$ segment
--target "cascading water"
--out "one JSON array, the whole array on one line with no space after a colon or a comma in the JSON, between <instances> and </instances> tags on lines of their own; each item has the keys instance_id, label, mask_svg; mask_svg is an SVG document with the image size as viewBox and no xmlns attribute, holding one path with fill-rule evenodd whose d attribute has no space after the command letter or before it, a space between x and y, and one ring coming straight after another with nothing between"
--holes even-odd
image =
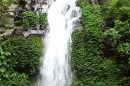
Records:
<instances>
[{"instance_id":1,"label":"cascading water","mask_svg":"<svg viewBox=\"0 0 130 86\"><path fill-rule=\"evenodd\" d=\"M77 20L79 20L80 16L81 16L81 12L79 8L79 7L76 6L76 0L55 0L52 2L52 0L48 0L51 1L50 9L49 7L48 11L48 15L49 31L45 39L45 55L41 58L42 64L41 68L40 69L40 77L37 84L39 85L37 86L70 86L72 82L73 78L73 74L71 70L69 53L70 49L71 41L71 35L74 30L74 27Z\"/></svg>"}]
</instances>

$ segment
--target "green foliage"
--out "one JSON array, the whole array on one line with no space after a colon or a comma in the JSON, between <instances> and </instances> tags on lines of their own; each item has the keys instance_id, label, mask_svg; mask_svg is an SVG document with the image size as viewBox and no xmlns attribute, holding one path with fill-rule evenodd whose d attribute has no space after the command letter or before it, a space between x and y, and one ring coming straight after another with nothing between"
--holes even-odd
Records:
<instances>
[{"instance_id":1,"label":"green foliage","mask_svg":"<svg viewBox=\"0 0 130 86\"><path fill-rule=\"evenodd\" d=\"M7 78L8 77L8 73L6 72L9 67L8 62L8 58L6 57L10 55L10 53L8 52L4 52L0 46L0 78L3 77L3 78Z\"/></svg>"},{"instance_id":2,"label":"green foliage","mask_svg":"<svg viewBox=\"0 0 130 86\"><path fill-rule=\"evenodd\" d=\"M108 39L112 41L111 42L112 47L115 51L116 52L120 54L121 55L129 55L129 48L130 48L129 43L130 41L129 40L130 28L129 30L130 25L128 21L122 22L118 20L117 21L116 19L114 28L111 28L105 31L105 33L106 37L110 38Z\"/></svg>"},{"instance_id":3,"label":"green foliage","mask_svg":"<svg viewBox=\"0 0 130 86\"><path fill-rule=\"evenodd\" d=\"M41 55L42 49L43 48L42 41L40 37L32 36L31 36L27 38L26 38L22 36L12 36L11 38L10 36L2 46L4 50L10 52L11 54L9 63L12 63L10 64L9 64L11 68L12 68L17 71L20 72L31 74L35 74L38 71L39 59Z\"/></svg>"},{"instance_id":4,"label":"green foliage","mask_svg":"<svg viewBox=\"0 0 130 86\"><path fill-rule=\"evenodd\" d=\"M88 4L86 0L81 0L77 3L82 9L83 14L81 18L82 24L82 26L80 30L76 31L73 35L72 40L73 40L72 47L72 63L75 70L75 73L76 77L74 81L72 86L129 86L130 84L130 71L130 56L129 58L130 52L130 24L129 22L130 18L130 14L129 16L130 10L129 5L130 1L128 0L122 0L124 1L118 0L109 0L101 7L98 5L92 5Z\"/></svg>"},{"instance_id":5,"label":"green foliage","mask_svg":"<svg viewBox=\"0 0 130 86\"><path fill-rule=\"evenodd\" d=\"M45 14L41 13L39 15L39 24L42 25L47 25L48 24L47 20L47 16Z\"/></svg>"},{"instance_id":6,"label":"green foliage","mask_svg":"<svg viewBox=\"0 0 130 86\"><path fill-rule=\"evenodd\" d=\"M10 70L11 69L9 63L9 59L10 53L8 52L4 52L0 46L0 86L15 86L13 85L18 86L32 86L29 80L28 79L27 75L18 73Z\"/></svg>"},{"instance_id":7,"label":"green foliage","mask_svg":"<svg viewBox=\"0 0 130 86\"><path fill-rule=\"evenodd\" d=\"M41 55L42 49L43 47L41 38L36 36L30 36L26 38L22 36L10 36L9 38L1 39L5 41L3 42L1 42L0 55L0 86L32 86L34 83L32 79L32 78L36 77L36 76L38 72L39 63L39 59Z\"/></svg>"},{"instance_id":8,"label":"green foliage","mask_svg":"<svg viewBox=\"0 0 130 86\"><path fill-rule=\"evenodd\" d=\"M8 76L8 77L3 79L3 76L1 80L0 78L0 86L32 86L33 85L32 81L30 81L27 75L22 73L22 74L16 72L8 71L7 70Z\"/></svg>"},{"instance_id":9,"label":"green foliage","mask_svg":"<svg viewBox=\"0 0 130 86\"><path fill-rule=\"evenodd\" d=\"M105 5L104 6L102 9L102 17L103 15L105 22L104 20L105 24L105 28L113 28L114 26L114 22L115 20L119 20L124 22L125 21L130 20L130 7L129 9L130 4L129 6L130 1L128 0L122 0L124 1L118 0L108 0L108 3Z\"/></svg>"},{"instance_id":10,"label":"green foliage","mask_svg":"<svg viewBox=\"0 0 130 86\"><path fill-rule=\"evenodd\" d=\"M117 50L120 54L124 54L128 55L130 51L130 44L128 43L122 43L121 45L120 43L117 49Z\"/></svg>"},{"instance_id":11,"label":"green foliage","mask_svg":"<svg viewBox=\"0 0 130 86\"><path fill-rule=\"evenodd\" d=\"M36 13L35 12L27 11L23 13L22 12L23 20L23 26L25 30L26 30L33 25L38 24L38 17Z\"/></svg>"},{"instance_id":12,"label":"green foliage","mask_svg":"<svg viewBox=\"0 0 130 86\"><path fill-rule=\"evenodd\" d=\"M34 12L28 11L26 12L25 12L22 14L23 18L23 26L25 30L26 30L33 25L40 24L41 25L45 25L45 27L48 23L47 20L47 16L46 15L41 13L38 15Z\"/></svg>"}]
</instances>

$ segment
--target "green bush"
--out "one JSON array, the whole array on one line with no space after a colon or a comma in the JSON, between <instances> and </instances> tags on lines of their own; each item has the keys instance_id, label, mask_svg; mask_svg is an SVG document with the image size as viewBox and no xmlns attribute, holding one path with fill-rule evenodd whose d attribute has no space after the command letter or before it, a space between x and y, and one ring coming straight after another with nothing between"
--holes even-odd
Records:
<instances>
[{"instance_id":1,"label":"green bush","mask_svg":"<svg viewBox=\"0 0 130 86\"><path fill-rule=\"evenodd\" d=\"M72 45L72 64L75 70L75 74L76 76L72 86L123 86L129 86L130 84L129 79L130 81L130 73L129 75L130 68L130 64L129 66L130 60L129 56L130 54L130 36L129 29L130 31L129 14L129 4L124 4L126 3L130 2L130 1L126 0L122 1L118 0L108 0L111 2L107 2L101 7L98 5L91 5L86 2L86 0L80 0L78 4L82 8L83 12L81 19L82 26L81 29L75 32L72 37L73 42ZM129 16L124 16L127 15Z\"/></svg>"},{"instance_id":2,"label":"green bush","mask_svg":"<svg viewBox=\"0 0 130 86\"><path fill-rule=\"evenodd\" d=\"M22 36L11 36L7 38L3 38L1 39L0 56L0 86L33 86L35 78L38 72L39 62L39 58L41 57L42 47L43 49L42 39L40 37L34 36L30 36L26 38Z\"/></svg>"},{"instance_id":3,"label":"green bush","mask_svg":"<svg viewBox=\"0 0 130 86\"><path fill-rule=\"evenodd\" d=\"M8 75L7 71L9 67L8 62L8 58L7 57L11 54L8 52L4 52L2 48L0 46L0 79L3 78L7 78L8 76Z\"/></svg>"},{"instance_id":4,"label":"green bush","mask_svg":"<svg viewBox=\"0 0 130 86\"><path fill-rule=\"evenodd\" d=\"M47 25L48 24L47 19L47 15L46 15L42 13L40 13L39 16L39 24L42 25Z\"/></svg>"},{"instance_id":5,"label":"green bush","mask_svg":"<svg viewBox=\"0 0 130 86\"><path fill-rule=\"evenodd\" d=\"M130 20L130 7L129 9L130 3L129 5L130 1L128 0L122 0L124 1L118 0L107 0L107 3L103 6L102 11L102 16L103 16L105 21L104 22L105 27L104 28L110 29L108 28L113 28L115 23L114 21L117 20L124 21L122 22Z\"/></svg>"},{"instance_id":6,"label":"green bush","mask_svg":"<svg viewBox=\"0 0 130 86\"><path fill-rule=\"evenodd\" d=\"M10 61L9 62L10 64L9 65L13 70L24 73L28 73L29 75L32 74L36 74L34 73L38 72L39 59L41 56L42 49L43 47L41 38L36 36L30 36L26 38L22 36L13 36L9 37L2 45L2 49L3 47L4 51L6 51L10 52L11 55L8 57Z\"/></svg>"},{"instance_id":7,"label":"green bush","mask_svg":"<svg viewBox=\"0 0 130 86\"><path fill-rule=\"evenodd\" d=\"M26 30L33 25L38 24L38 17L36 13L31 11L27 11L23 13L22 12L23 19L23 23L22 21L24 29Z\"/></svg>"},{"instance_id":8,"label":"green bush","mask_svg":"<svg viewBox=\"0 0 130 86\"><path fill-rule=\"evenodd\" d=\"M12 70L11 69L9 65L9 60L8 56L10 56L10 53L8 52L4 52L2 48L0 46L0 86L15 86L13 85L18 86L32 86L32 84L30 80L29 82L29 77L25 74L22 73L22 74L16 72Z\"/></svg>"},{"instance_id":9,"label":"green bush","mask_svg":"<svg viewBox=\"0 0 130 86\"><path fill-rule=\"evenodd\" d=\"M33 81L29 80L29 78L27 74L23 74L22 72L22 74L20 73L9 71L11 72L7 71L8 75L8 77L4 79L2 79L4 78L0 79L0 86L33 86Z\"/></svg>"}]
</instances>

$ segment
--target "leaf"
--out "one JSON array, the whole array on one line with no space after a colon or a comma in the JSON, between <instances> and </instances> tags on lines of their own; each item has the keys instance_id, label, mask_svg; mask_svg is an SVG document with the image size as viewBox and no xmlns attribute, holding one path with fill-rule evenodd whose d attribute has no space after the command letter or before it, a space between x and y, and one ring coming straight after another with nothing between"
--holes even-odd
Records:
<instances>
[{"instance_id":1,"label":"leaf","mask_svg":"<svg viewBox=\"0 0 130 86\"><path fill-rule=\"evenodd\" d=\"M1 56L0 58L3 59L5 58L5 56Z\"/></svg>"},{"instance_id":2,"label":"leaf","mask_svg":"<svg viewBox=\"0 0 130 86\"><path fill-rule=\"evenodd\" d=\"M7 70L3 67L1 67L0 69L0 73L1 71L2 73L6 71Z\"/></svg>"}]
</instances>

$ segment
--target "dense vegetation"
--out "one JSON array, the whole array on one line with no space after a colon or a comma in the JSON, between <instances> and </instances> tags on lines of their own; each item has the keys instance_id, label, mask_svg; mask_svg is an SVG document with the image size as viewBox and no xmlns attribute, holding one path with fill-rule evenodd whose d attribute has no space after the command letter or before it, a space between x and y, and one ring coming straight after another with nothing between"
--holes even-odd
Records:
<instances>
[{"instance_id":1,"label":"dense vegetation","mask_svg":"<svg viewBox=\"0 0 130 86\"><path fill-rule=\"evenodd\" d=\"M31 11L27 11L22 13L23 21L22 19L22 24L25 30L27 30L32 26L38 24L46 26L48 24L46 14L42 13L39 13L39 15L36 14L36 12Z\"/></svg>"},{"instance_id":2,"label":"dense vegetation","mask_svg":"<svg viewBox=\"0 0 130 86\"><path fill-rule=\"evenodd\" d=\"M0 86L32 86L34 78L35 80L38 72L39 63L39 59L41 56L41 54L43 47L41 38L36 36L31 36L26 38L22 36L13 36L6 38L0 40L3 40L3 42L1 42L0 53Z\"/></svg>"},{"instance_id":3,"label":"dense vegetation","mask_svg":"<svg viewBox=\"0 0 130 86\"><path fill-rule=\"evenodd\" d=\"M72 60L71 58L73 69L74 67L75 79L73 82L72 86L130 86L130 0L107 0L102 5L97 4L93 4L93 5L87 2L91 0L79 0L78 4L81 8L83 13L81 19L81 24L82 24L80 29L73 33L72 40L73 40L72 47ZM6 37L0 38L0 86L33 86L37 73L38 73L39 61L43 47L41 38L37 36L31 36L24 38L26 37L20 36L11 36L7 38L4 38ZM47 25L47 21L46 20L45 15L40 14L40 16L36 16L35 13L29 12L25 12L21 15L23 15L23 26L26 28L30 27L32 24L36 24L38 23L42 24ZM0 17L2 16L5 10L7 10L11 3L14 3L15 0L1 0L0 3Z\"/></svg>"},{"instance_id":4,"label":"dense vegetation","mask_svg":"<svg viewBox=\"0 0 130 86\"><path fill-rule=\"evenodd\" d=\"M76 74L75 81L73 82L73 86L130 86L130 35L130 5L130 1L128 0L108 0L102 5L101 6L97 4L93 5L91 5L85 0L80 0L78 4L82 8L83 14L81 18L82 24L82 26L80 30L76 31L73 35L72 56L72 64L75 70L75 76Z\"/></svg>"},{"instance_id":5,"label":"dense vegetation","mask_svg":"<svg viewBox=\"0 0 130 86\"><path fill-rule=\"evenodd\" d=\"M33 25L36 24L34 25L38 24L38 17L36 13L35 12L27 11L22 13L23 19L22 23L24 28L27 29Z\"/></svg>"}]
</instances>

